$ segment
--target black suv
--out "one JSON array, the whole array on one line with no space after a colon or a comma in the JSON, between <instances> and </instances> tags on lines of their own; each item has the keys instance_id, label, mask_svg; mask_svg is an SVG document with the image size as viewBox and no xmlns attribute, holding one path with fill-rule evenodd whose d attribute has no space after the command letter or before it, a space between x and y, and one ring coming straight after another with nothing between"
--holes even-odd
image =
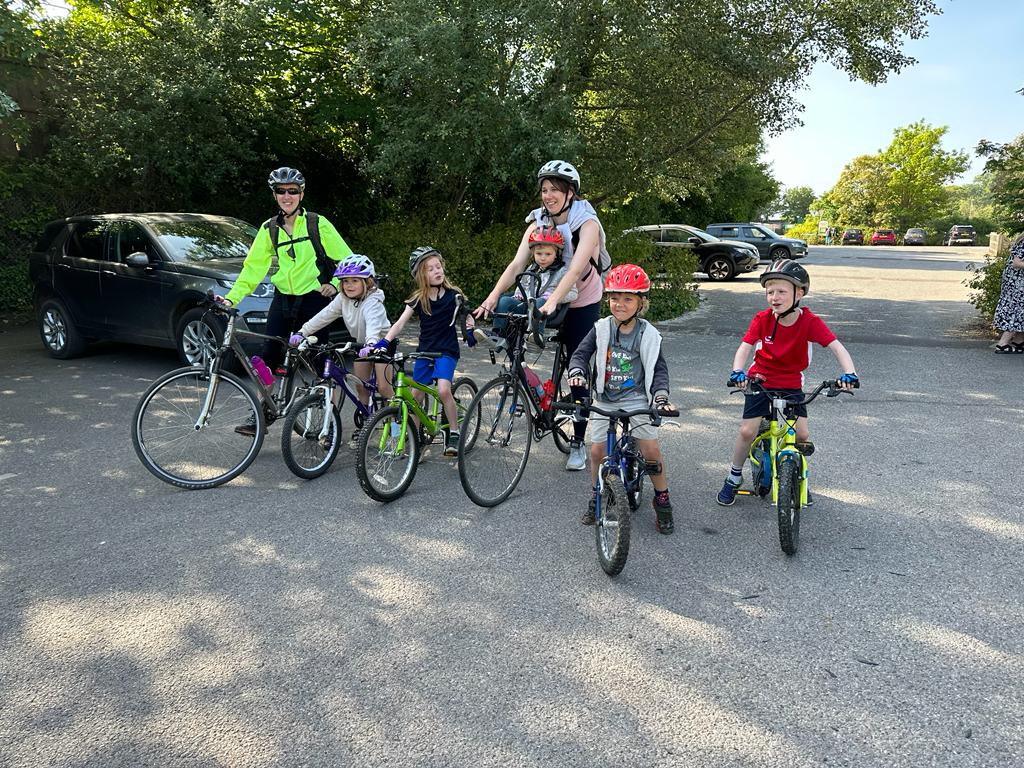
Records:
<instances>
[{"instance_id":1,"label":"black suv","mask_svg":"<svg viewBox=\"0 0 1024 768\"><path fill-rule=\"evenodd\" d=\"M784 258L799 259L807 255L808 247L806 241L781 236L763 224L747 222L745 223L725 223L711 224L706 227L707 232L716 237L729 240L740 241L754 246L759 253L761 260L772 261Z\"/></svg>"},{"instance_id":2,"label":"black suv","mask_svg":"<svg viewBox=\"0 0 1024 768\"><path fill-rule=\"evenodd\" d=\"M227 217L180 213L81 215L52 222L46 228L29 259L29 275L34 287L34 300L42 343L54 358L69 358L83 353L87 341L108 339L175 349L186 364L202 364L209 344L219 342L222 326L199 306L210 290L223 295L237 276L257 230L245 221ZM274 288L268 279L238 305L245 326L256 332L263 332Z\"/></svg>"},{"instance_id":3,"label":"black suv","mask_svg":"<svg viewBox=\"0 0 1024 768\"><path fill-rule=\"evenodd\" d=\"M697 257L700 271L704 272L713 281L720 281L732 279L738 274L752 271L757 268L759 260L757 251L754 247L741 242L721 240L697 228L684 225L665 224L667 225L648 225L626 230L627 234L636 233L645 235L653 239L656 245L663 247L679 247L692 249Z\"/></svg>"},{"instance_id":4,"label":"black suv","mask_svg":"<svg viewBox=\"0 0 1024 768\"><path fill-rule=\"evenodd\" d=\"M960 245L975 245L976 239L976 232L973 226L969 225L955 225L951 227L946 239L947 246Z\"/></svg>"}]
</instances>

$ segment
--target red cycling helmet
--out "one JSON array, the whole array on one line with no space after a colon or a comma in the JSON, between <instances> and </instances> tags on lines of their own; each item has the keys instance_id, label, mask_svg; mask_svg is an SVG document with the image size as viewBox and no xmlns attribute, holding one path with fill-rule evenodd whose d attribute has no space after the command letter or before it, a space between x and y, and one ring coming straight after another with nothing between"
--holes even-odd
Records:
<instances>
[{"instance_id":1,"label":"red cycling helmet","mask_svg":"<svg viewBox=\"0 0 1024 768\"><path fill-rule=\"evenodd\" d=\"M650 279L645 271L639 266L632 264L622 264L611 269L606 276L604 288L606 292L621 292L645 295L649 292L651 285Z\"/></svg>"},{"instance_id":2,"label":"red cycling helmet","mask_svg":"<svg viewBox=\"0 0 1024 768\"><path fill-rule=\"evenodd\" d=\"M562 234L556 226L540 226L533 230L528 237L528 245L531 250L534 246L541 245L553 245L560 253L564 248L564 239Z\"/></svg>"}]
</instances>

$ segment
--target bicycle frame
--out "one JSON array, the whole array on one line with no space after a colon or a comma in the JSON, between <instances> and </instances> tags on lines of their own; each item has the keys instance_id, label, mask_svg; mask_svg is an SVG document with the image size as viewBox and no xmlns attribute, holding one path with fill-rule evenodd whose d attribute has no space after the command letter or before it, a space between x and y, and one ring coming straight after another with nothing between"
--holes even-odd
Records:
<instances>
[{"instance_id":1,"label":"bicycle frame","mask_svg":"<svg viewBox=\"0 0 1024 768\"><path fill-rule=\"evenodd\" d=\"M605 478L608 472L618 474L627 493L635 493L640 489L644 478L649 474L644 456L631 432L630 418L645 415L652 415L650 410L633 412L626 416L618 415L613 416L614 411L605 412L591 405L589 409L609 417L608 430L606 434L606 455L598 474L598 501L595 512L595 518L600 522L601 510L600 500L605 487ZM661 416L655 416L651 423L656 426L661 422Z\"/></svg>"},{"instance_id":2,"label":"bicycle frame","mask_svg":"<svg viewBox=\"0 0 1024 768\"><path fill-rule=\"evenodd\" d=\"M353 344L349 343L337 348L332 348L328 345L323 345L320 350L326 352L321 381L312 387L310 391L320 391L324 399L324 413L330 413L330 409L334 407L333 394L335 387L339 387L342 395L351 401L358 414L364 419L369 418L374 412L373 404L377 395L376 372L372 368L369 381L359 380L367 390L369 404L364 404L348 385L347 376L356 376L345 366L344 361L338 356L353 348ZM329 420L325 419L318 436L321 439L325 438L330 428ZM310 343L315 342L315 337L310 337Z\"/></svg>"},{"instance_id":3,"label":"bicycle frame","mask_svg":"<svg viewBox=\"0 0 1024 768\"><path fill-rule=\"evenodd\" d=\"M388 402L389 406L400 407L402 414L402 425L397 446L398 451L404 450L408 432L409 416L413 416L432 438L441 428L439 416L442 410L440 395L436 388L415 381L411 375L404 371L404 359L416 359L425 355L413 353L407 357L400 354L389 359L395 366L394 395ZM433 399L429 414L414 397L416 390ZM379 448L382 452L385 448L387 435L382 433Z\"/></svg>"}]
</instances>

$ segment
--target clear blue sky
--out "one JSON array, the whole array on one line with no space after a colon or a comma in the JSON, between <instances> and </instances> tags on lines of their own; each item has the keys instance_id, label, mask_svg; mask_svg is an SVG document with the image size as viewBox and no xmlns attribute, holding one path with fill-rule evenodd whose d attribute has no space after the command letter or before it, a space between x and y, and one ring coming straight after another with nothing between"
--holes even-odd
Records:
<instances>
[{"instance_id":1,"label":"clear blue sky","mask_svg":"<svg viewBox=\"0 0 1024 768\"><path fill-rule=\"evenodd\" d=\"M801 118L804 124L768 140L764 159L772 164L774 175L785 187L810 186L820 195L835 184L845 164L858 155L875 153L889 145L894 129L921 119L932 125L950 127L942 147L968 151L973 165L959 182L971 181L984 165L972 152L981 138L1004 143L1024 132L1024 96L1014 92L1024 87L1024 0L942 0L943 14L929 18L927 38L908 41L904 50L919 62L876 87L850 80L847 75L826 64L818 64L797 99L806 106Z\"/></svg>"}]
</instances>

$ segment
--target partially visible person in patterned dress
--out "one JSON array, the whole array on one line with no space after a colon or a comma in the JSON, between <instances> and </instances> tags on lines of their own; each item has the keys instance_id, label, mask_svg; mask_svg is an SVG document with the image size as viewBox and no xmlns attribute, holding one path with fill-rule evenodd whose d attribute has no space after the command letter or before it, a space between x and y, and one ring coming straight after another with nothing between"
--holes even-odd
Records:
<instances>
[{"instance_id":1,"label":"partially visible person in patterned dress","mask_svg":"<svg viewBox=\"0 0 1024 768\"><path fill-rule=\"evenodd\" d=\"M1024 353L1024 235L1020 235L1010 247L1010 254L1003 272L1000 297L993 317L993 327L1003 332L994 350L997 354Z\"/></svg>"}]
</instances>

